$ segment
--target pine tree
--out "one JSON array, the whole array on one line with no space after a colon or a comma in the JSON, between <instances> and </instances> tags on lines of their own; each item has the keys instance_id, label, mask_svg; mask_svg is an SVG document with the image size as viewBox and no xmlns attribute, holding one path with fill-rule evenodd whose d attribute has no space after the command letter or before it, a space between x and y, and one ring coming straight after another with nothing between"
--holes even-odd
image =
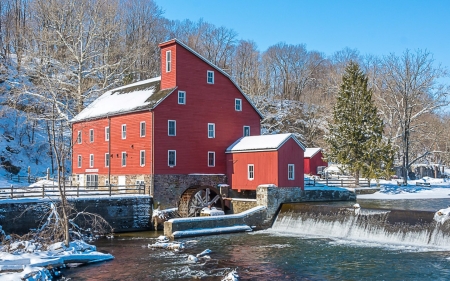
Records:
<instances>
[{"instance_id":1,"label":"pine tree","mask_svg":"<svg viewBox=\"0 0 450 281\"><path fill-rule=\"evenodd\" d=\"M376 178L389 175L393 164L393 151L390 143L384 142L382 138L384 124L382 120L378 115L377 110L372 100L372 91L367 86L368 81L367 77L360 68L358 64L354 62L350 62L346 68L342 83L339 90L336 103L333 110L333 119L328 126L329 134L325 136L325 140L329 146L326 156L329 161L341 164L348 170L354 174L356 181L356 185L359 185L359 178L360 174L366 178Z\"/></svg>"}]
</instances>

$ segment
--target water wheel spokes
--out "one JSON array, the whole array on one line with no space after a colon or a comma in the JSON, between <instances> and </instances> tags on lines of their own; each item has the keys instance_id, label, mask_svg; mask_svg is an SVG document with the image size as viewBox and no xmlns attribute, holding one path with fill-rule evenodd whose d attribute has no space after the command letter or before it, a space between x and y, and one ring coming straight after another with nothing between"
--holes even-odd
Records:
<instances>
[{"instance_id":1,"label":"water wheel spokes","mask_svg":"<svg viewBox=\"0 0 450 281\"><path fill-rule=\"evenodd\" d=\"M179 204L179 211L183 205L183 212L179 212L184 216L190 217L199 216L202 209L206 207L215 207L220 209L224 208L223 200L216 188L209 186L192 187L186 190L182 197L182 201L188 199L186 204Z\"/></svg>"}]
</instances>

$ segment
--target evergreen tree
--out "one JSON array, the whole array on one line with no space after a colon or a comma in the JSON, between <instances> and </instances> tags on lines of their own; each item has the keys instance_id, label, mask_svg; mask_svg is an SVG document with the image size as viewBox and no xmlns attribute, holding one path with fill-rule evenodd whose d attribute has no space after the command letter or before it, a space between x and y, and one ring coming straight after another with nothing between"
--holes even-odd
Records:
<instances>
[{"instance_id":1,"label":"evergreen tree","mask_svg":"<svg viewBox=\"0 0 450 281\"><path fill-rule=\"evenodd\" d=\"M330 161L342 164L347 169L354 174L356 181L356 185L359 185L359 178L360 174L366 178L376 178L389 175L393 164L393 152L390 142L387 143L382 140L383 129L384 125L382 119L378 116L377 109L372 100L372 92L367 85L368 81L367 77L360 68L358 64L354 62L350 62L346 68L342 83L339 90L336 103L333 110L333 120L329 123L328 128L329 132L325 139L329 147L325 157Z\"/></svg>"}]
</instances>

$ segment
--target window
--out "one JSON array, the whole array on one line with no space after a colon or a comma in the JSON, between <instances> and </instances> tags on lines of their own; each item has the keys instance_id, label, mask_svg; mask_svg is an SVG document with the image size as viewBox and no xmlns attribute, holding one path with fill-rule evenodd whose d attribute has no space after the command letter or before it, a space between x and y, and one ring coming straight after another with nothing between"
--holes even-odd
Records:
<instances>
[{"instance_id":1,"label":"window","mask_svg":"<svg viewBox=\"0 0 450 281\"><path fill-rule=\"evenodd\" d=\"M168 136L176 136L176 121L174 120L168 120Z\"/></svg>"},{"instance_id":2,"label":"window","mask_svg":"<svg viewBox=\"0 0 450 281\"><path fill-rule=\"evenodd\" d=\"M88 187L92 187L97 188L98 186L98 175L91 174L87 174L89 175L86 175L86 186Z\"/></svg>"},{"instance_id":3,"label":"window","mask_svg":"<svg viewBox=\"0 0 450 281\"><path fill-rule=\"evenodd\" d=\"M179 91L178 94L178 104L186 104L186 92L182 91Z\"/></svg>"},{"instance_id":4,"label":"window","mask_svg":"<svg viewBox=\"0 0 450 281\"><path fill-rule=\"evenodd\" d=\"M105 153L105 167L109 167L110 163L109 165L110 161L110 158L109 153Z\"/></svg>"},{"instance_id":5,"label":"window","mask_svg":"<svg viewBox=\"0 0 450 281\"><path fill-rule=\"evenodd\" d=\"M105 186L109 186L109 180L107 179L105 179Z\"/></svg>"},{"instance_id":6,"label":"window","mask_svg":"<svg viewBox=\"0 0 450 281\"><path fill-rule=\"evenodd\" d=\"M254 164L248 164L248 178L249 180L253 180L254 178Z\"/></svg>"},{"instance_id":7,"label":"window","mask_svg":"<svg viewBox=\"0 0 450 281\"><path fill-rule=\"evenodd\" d=\"M126 152L122 152L121 155L121 166L124 167L126 166L126 160L127 154Z\"/></svg>"},{"instance_id":8,"label":"window","mask_svg":"<svg viewBox=\"0 0 450 281\"><path fill-rule=\"evenodd\" d=\"M90 158L89 165L91 168L94 167L94 154L90 154Z\"/></svg>"},{"instance_id":9,"label":"window","mask_svg":"<svg viewBox=\"0 0 450 281\"><path fill-rule=\"evenodd\" d=\"M78 131L77 136L77 143L80 144L82 143L82 132L80 131Z\"/></svg>"},{"instance_id":10,"label":"window","mask_svg":"<svg viewBox=\"0 0 450 281\"><path fill-rule=\"evenodd\" d=\"M288 164L288 180L294 180L295 178L295 165L293 164Z\"/></svg>"},{"instance_id":11,"label":"window","mask_svg":"<svg viewBox=\"0 0 450 281\"><path fill-rule=\"evenodd\" d=\"M243 129L243 136L250 136L250 126L244 126Z\"/></svg>"},{"instance_id":12,"label":"window","mask_svg":"<svg viewBox=\"0 0 450 281\"><path fill-rule=\"evenodd\" d=\"M140 153L140 165L141 167L145 166L145 150L141 150Z\"/></svg>"},{"instance_id":13,"label":"window","mask_svg":"<svg viewBox=\"0 0 450 281\"><path fill-rule=\"evenodd\" d=\"M94 142L94 131L95 130L91 129L89 131L89 138L91 143Z\"/></svg>"},{"instance_id":14,"label":"window","mask_svg":"<svg viewBox=\"0 0 450 281\"><path fill-rule=\"evenodd\" d=\"M168 166L172 167L176 165L176 151L174 150L169 150L168 153Z\"/></svg>"},{"instance_id":15,"label":"window","mask_svg":"<svg viewBox=\"0 0 450 281\"><path fill-rule=\"evenodd\" d=\"M122 128L121 126L122 130L122 139L126 139L126 124L122 124Z\"/></svg>"},{"instance_id":16,"label":"window","mask_svg":"<svg viewBox=\"0 0 450 281\"><path fill-rule=\"evenodd\" d=\"M145 137L146 133L146 124L143 120L141 123L140 121L140 137Z\"/></svg>"},{"instance_id":17,"label":"window","mask_svg":"<svg viewBox=\"0 0 450 281\"><path fill-rule=\"evenodd\" d=\"M166 72L171 72L171 51L166 51Z\"/></svg>"},{"instance_id":18,"label":"window","mask_svg":"<svg viewBox=\"0 0 450 281\"><path fill-rule=\"evenodd\" d=\"M107 127L105 127L105 141L109 141L110 135L110 133L109 126Z\"/></svg>"},{"instance_id":19,"label":"window","mask_svg":"<svg viewBox=\"0 0 450 281\"><path fill-rule=\"evenodd\" d=\"M207 83L210 84L214 84L214 72L212 71L207 71Z\"/></svg>"},{"instance_id":20,"label":"window","mask_svg":"<svg viewBox=\"0 0 450 281\"><path fill-rule=\"evenodd\" d=\"M215 124L213 123L208 123L208 138L215 138Z\"/></svg>"},{"instance_id":21,"label":"window","mask_svg":"<svg viewBox=\"0 0 450 281\"><path fill-rule=\"evenodd\" d=\"M242 100L240 99L235 99L235 111L242 111Z\"/></svg>"},{"instance_id":22,"label":"window","mask_svg":"<svg viewBox=\"0 0 450 281\"><path fill-rule=\"evenodd\" d=\"M136 187L144 187L145 185L145 184L144 180L136 180Z\"/></svg>"},{"instance_id":23,"label":"window","mask_svg":"<svg viewBox=\"0 0 450 281\"><path fill-rule=\"evenodd\" d=\"M82 156L80 155L78 155L77 160L77 167L80 168L82 167Z\"/></svg>"},{"instance_id":24,"label":"window","mask_svg":"<svg viewBox=\"0 0 450 281\"><path fill-rule=\"evenodd\" d=\"M214 167L215 165L215 152L208 152L208 167Z\"/></svg>"}]
</instances>

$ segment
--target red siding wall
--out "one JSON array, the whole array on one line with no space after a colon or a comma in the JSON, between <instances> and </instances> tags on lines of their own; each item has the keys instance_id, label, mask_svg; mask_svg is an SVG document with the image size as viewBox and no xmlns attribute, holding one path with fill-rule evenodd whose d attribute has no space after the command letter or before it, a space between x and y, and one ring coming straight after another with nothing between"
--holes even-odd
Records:
<instances>
[{"instance_id":1,"label":"red siding wall","mask_svg":"<svg viewBox=\"0 0 450 281\"><path fill-rule=\"evenodd\" d=\"M304 172L305 174L318 175L317 172L317 167L320 166L328 166L328 163L322 160L323 156L322 151L320 151L311 158L304 158Z\"/></svg>"},{"instance_id":2,"label":"red siding wall","mask_svg":"<svg viewBox=\"0 0 450 281\"><path fill-rule=\"evenodd\" d=\"M257 186L263 184L274 184L278 186L278 151L268 151L266 152L255 152L237 153L227 154L227 162L230 163L227 174L229 183L233 189L242 190L256 190ZM254 164L254 180L248 180L248 164Z\"/></svg>"},{"instance_id":3,"label":"red siding wall","mask_svg":"<svg viewBox=\"0 0 450 281\"><path fill-rule=\"evenodd\" d=\"M228 78L215 69L181 46L176 45L176 54L172 50L172 60L178 62L175 68L177 72L176 79L177 90L169 96L155 108L154 124L155 128L155 174L188 174L192 173L213 174L226 174L225 149L243 135L243 125L250 126L252 135L260 135L260 117L235 86ZM168 150L176 150L176 166L172 168L168 166ZM168 120L176 120L176 137L168 136ZM215 152L216 159L215 167L208 167L207 162L208 151ZM207 138L207 123L215 123L215 138ZM186 92L186 105L178 104L178 90ZM214 84L207 84L207 70L214 70ZM235 111L235 98L242 99L242 111ZM162 48L162 54L165 55L166 44Z\"/></svg>"},{"instance_id":4,"label":"red siding wall","mask_svg":"<svg viewBox=\"0 0 450 281\"><path fill-rule=\"evenodd\" d=\"M111 152L112 157L110 159L111 174L119 175L128 174L151 174L151 149L152 117L151 112L145 112L128 114L112 117L111 118L110 132ZM81 130L83 135L82 144L74 143L73 150L72 165L74 174L83 174L87 173L100 174L108 174L108 167L105 167L105 153L108 153L109 146L107 141L105 141L105 129L109 122L107 118L103 119L77 123L73 124L73 138L76 143L77 131ZM145 137L140 137L140 121L146 121L146 133ZM145 150L145 166L140 167L140 150ZM127 128L127 134L126 139L122 140L121 131L122 124L126 124ZM127 154L126 167L121 167L121 153L126 152ZM89 130L94 128L94 143L89 143ZM83 159L81 168L77 168L77 155L81 154ZM89 155L94 153L94 167L89 167ZM86 169L98 169L98 172L86 172Z\"/></svg>"},{"instance_id":5,"label":"red siding wall","mask_svg":"<svg viewBox=\"0 0 450 281\"><path fill-rule=\"evenodd\" d=\"M291 137L278 151L278 158L279 156L278 165L279 173L278 186L283 187L299 187L304 188L304 169L302 160L304 156L304 151ZM288 164L294 164L294 170L295 174L294 176L294 180L288 180Z\"/></svg>"},{"instance_id":6,"label":"red siding wall","mask_svg":"<svg viewBox=\"0 0 450 281\"><path fill-rule=\"evenodd\" d=\"M177 68L176 62L177 62L176 50L177 48L174 41L172 40L164 44L161 44L160 47L164 49L161 52L161 89L165 89L172 88L176 86ZM170 50L171 52L171 71L169 72L166 71L166 52Z\"/></svg>"}]
</instances>

